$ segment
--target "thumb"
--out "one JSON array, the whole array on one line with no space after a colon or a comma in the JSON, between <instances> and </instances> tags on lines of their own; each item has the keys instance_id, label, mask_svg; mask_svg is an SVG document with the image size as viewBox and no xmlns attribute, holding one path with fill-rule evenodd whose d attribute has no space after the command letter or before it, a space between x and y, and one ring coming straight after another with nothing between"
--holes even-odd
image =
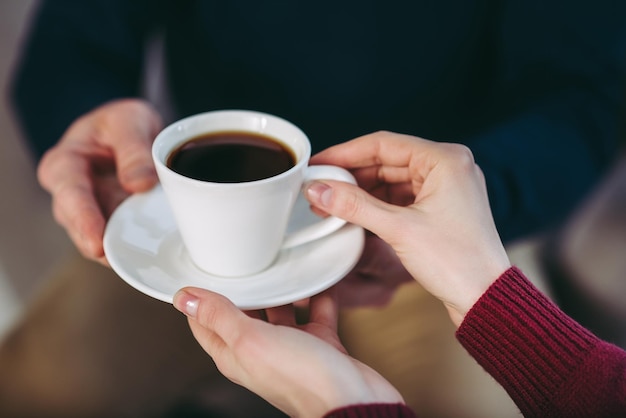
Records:
<instances>
[{"instance_id":1,"label":"thumb","mask_svg":"<svg viewBox=\"0 0 626 418\"><path fill-rule=\"evenodd\" d=\"M142 192L152 187L158 182L152 160L151 151L152 142L162 125L160 117L148 104L140 101L123 101L118 105L113 122L109 126L109 131L111 145L116 157L119 179L123 187L130 192Z\"/></svg>"},{"instance_id":2,"label":"thumb","mask_svg":"<svg viewBox=\"0 0 626 418\"><path fill-rule=\"evenodd\" d=\"M225 297L219 294L203 289L191 287L187 287L180 290L174 295L173 302L174 307L189 317L192 318L204 328L214 333L218 336L229 346L240 334L240 327L250 319L229 300Z\"/></svg>"},{"instance_id":3,"label":"thumb","mask_svg":"<svg viewBox=\"0 0 626 418\"><path fill-rule=\"evenodd\" d=\"M378 235L386 230L389 222L394 219L395 207L374 197L356 185L338 181L326 180L310 182L305 188L305 195L311 204L317 209L362 227Z\"/></svg>"}]
</instances>

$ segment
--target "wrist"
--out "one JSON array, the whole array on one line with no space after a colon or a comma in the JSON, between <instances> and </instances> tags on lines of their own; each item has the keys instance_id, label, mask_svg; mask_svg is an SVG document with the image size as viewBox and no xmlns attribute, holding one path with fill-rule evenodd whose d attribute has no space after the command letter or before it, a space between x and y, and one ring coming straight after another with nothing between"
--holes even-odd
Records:
<instances>
[{"instance_id":1,"label":"wrist","mask_svg":"<svg viewBox=\"0 0 626 418\"><path fill-rule=\"evenodd\" d=\"M289 415L301 418L311 418L325 416L334 411L357 405L376 404L384 404L405 405L404 399L400 394L389 382L373 369L353 359L352 363L356 366L354 375L350 376L352 373L344 369L344 373L335 376L322 385L308 385L304 388L297 390L299 400L294 407L295 411Z\"/></svg>"},{"instance_id":2,"label":"wrist","mask_svg":"<svg viewBox=\"0 0 626 418\"><path fill-rule=\"evenodd\" d=\"M451 320L457 329L458 329L472 308L497 280L511 268L511 265L507 258L505 262L500 263L492 268L490 273L480 272L470 273L464 277L471 278L466 280L470 285L465 290L457 303L444 303Z\"/></svg>"}]
</instances>

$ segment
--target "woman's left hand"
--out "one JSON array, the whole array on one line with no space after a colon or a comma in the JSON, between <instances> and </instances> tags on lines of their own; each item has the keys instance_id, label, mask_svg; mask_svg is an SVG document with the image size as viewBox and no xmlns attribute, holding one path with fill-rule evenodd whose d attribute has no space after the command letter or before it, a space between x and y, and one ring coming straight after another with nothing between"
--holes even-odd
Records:
<instances>
[{"instance_id":1,"label":"woman's left hand","mask_svg":"<svg viewBox=\"0 0 626 418\"><path fill-rule=\"evenodd\" d=\"M392 385L372 369L349 356L337 337L337 323L338 309L335 288L310 298L308 322L301 324L296 323L295 308L291 305L245 313L241 311L226 298L210 291L193 288L184 288L174 296L174 306L188 316L190 326L194 336L203 348L214 360L218 368L226 377L256 393L290 416L301 417L321 417L332 410L348 405L368 403L403 403L402 397Z\"/></svg>"}]
</instances>

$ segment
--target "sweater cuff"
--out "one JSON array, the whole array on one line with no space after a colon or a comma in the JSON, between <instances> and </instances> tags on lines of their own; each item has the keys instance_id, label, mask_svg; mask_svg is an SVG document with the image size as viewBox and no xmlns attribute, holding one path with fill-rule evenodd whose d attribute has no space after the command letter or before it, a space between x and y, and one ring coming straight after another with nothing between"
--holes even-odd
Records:
<instances>
[{"instance_id":1,"label":"sweater cuff","mask_svg":"<svg viewBox=\"0 0 626 418\"><path fill-rule=\"evenodd\" d=\"M600 340L565 314L530 282L517 267L511 267L487 290L470 310L456 333L458 340L479 364L502 385L525 415L538 415L534 408L547 402L547 395L555 392L571 373L575 371L584 357Z\"/></svg>"},{"instance_id":2,"label":"sweater cuff","mask_svg":"<svg viewBox=\"0 0 626 418\"><path fill-rule=\"evenodd\" d=\"M407 406L403 404L362 404L358 405L351 405L336 409L326 414L323 418L416 418L416 416L412 410Z\"/></svg>"}]
</instances>

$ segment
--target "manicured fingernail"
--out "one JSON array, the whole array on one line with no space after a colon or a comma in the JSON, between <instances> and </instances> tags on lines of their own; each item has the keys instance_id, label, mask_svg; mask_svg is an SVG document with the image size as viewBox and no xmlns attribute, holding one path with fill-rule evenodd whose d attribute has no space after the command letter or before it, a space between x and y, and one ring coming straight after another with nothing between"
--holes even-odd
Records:
<instances>
[{"instance_id":1,"label":"manicured fingernail","mask_svg":"<svg viewBox=\"0 0 626 418\"><path fill-rule=\"evenodd\" d=\"M313 181L307 185L306 190L307 198L313 203L318 206L323 207L328 207L333 193L332 188L328 185L324 183L317 181Z\"/></svg>"},{"instance_id":2,"label":"manicured fingernail","mask_svg":"<svg viewBox=\"0 0 626 418\"><path fill-rule=\"evenodd\" d=\"M175 295L173 300L173 304L176 309L190 317L195 317L197 313L199 304L199 299L191 294L183 290L179 290Z\"/></svg>"}]
</instances>

